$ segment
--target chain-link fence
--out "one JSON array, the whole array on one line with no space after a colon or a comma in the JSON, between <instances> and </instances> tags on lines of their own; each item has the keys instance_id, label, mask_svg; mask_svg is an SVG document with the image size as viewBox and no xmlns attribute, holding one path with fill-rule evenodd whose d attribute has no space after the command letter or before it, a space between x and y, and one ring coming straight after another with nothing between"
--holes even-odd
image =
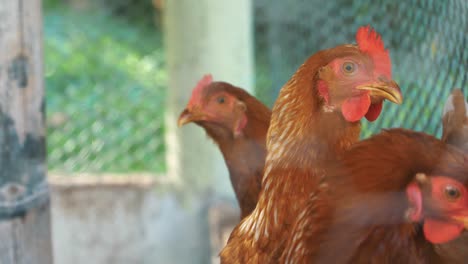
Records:
<instances>
[{"instance_id":1,"label":"chain-link fence","mask_svg":"<svg viewBox=\"0 0 468 264\"><path fill-rule=\"evenodd\" d=\"M355 32L359 26L370 24L381 34L392 58L394 78L401 86L405 101L403 105L385 104L382 116L374 123L363 122L363 136L367 136L378 131L382 128L395 127L404 127L439 135L441 131L440 117L445 100L453 87L462 88L466 96L468 88L468 0L412 0L404 1L382 0L342 0L332 1L310 0L256 0L255 11L258 73L257 84L260 90L260 96L271 105L274 101L280 88L309 56L318 50L353 41Z\"/></svg>"},{"instance_id":2,"label":"chain-link fence","mask_svg":"<svg viewBox=\"0 0 468 264\"><path fill-rule=\"evenodd\" d=\"M94 8L83 7L83 3L93 3L93 1L49 1L61 3L46 6L44 15L48 129L48 163L51 170L97 172L164 171L164 126L163 117L166 83L166 76L159 15L154 20L147 8L152 2L123 0L114 2L103 0ZM455 86L467 92L468 83L468 0L412 0L404 1L382 0L344 0L330 1L308 0L254 0L257 95L271 107L280 88L307 57L321 49L353 41L356 28L370 23L382 36L392 56L394 77L401 85L405 101L402 106L385 103L385 111L375 123L363 122L363 137L376 132L383 127L404 127L439 135L441 131L440 116L444 101ZM164 1L154 0L158 5Z\"/></svg>"},{"instance_id":3,"label":"chain-link fence","mask_svg":"<svg viewBox=\"0 0 468 264\"><path fill-rule=\"evenodd\" d=\"M45 73L47 94L48 158L49 169L67 172L126 172L139 171L162 172L164 168L163 119L166 85L166 75L161 33L153 22L150 9L139 18L136 14L143 10L133 3L137 1L117 1L105 8L102 7L106 1L70 1L47 1L44 9L45 59L46 69ZM151 1L142 4L152 9Z\"/></svg>"}]
</instances>

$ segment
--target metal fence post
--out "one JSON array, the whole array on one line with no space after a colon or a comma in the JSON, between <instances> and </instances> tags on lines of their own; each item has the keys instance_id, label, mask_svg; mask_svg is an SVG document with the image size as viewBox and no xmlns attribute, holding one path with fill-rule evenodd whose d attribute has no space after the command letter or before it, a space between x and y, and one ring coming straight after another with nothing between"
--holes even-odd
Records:
<instances>
[{"instance_id":1,"label":"metal fence post","mask_svg":"<svg viewBox=\"0 0 468 264\"><path fill-rule=\"evenodd\" d=\"M5 264L24 264L22 263L48 264L52 263L52 253L51 246L49 192L45 177L47 168L45 160L46 152L45 139L43 66L42 43L42 4L40 0L0 0L0 263Z\"/></svg>"}]
</instances>

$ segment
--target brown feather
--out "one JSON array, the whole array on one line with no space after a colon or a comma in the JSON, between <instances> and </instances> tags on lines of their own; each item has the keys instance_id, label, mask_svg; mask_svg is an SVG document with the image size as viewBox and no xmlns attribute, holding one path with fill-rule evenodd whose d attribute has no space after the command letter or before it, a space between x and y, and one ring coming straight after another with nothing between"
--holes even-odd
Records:
<instances>
[{"instance_id":1,"label":"brown feather","mask_svg":"<svg viewBox=\"0 0 468 264\"><path fill-rule=\"evenodd\" d=\"M458 147L468 152L468 113L466 107L466 102L463 94L460 89L455 89L451 95L448 99L444 108L444 112L442 118L443 129L442 140L450 144Z\"/></svg>"}]
</instances>

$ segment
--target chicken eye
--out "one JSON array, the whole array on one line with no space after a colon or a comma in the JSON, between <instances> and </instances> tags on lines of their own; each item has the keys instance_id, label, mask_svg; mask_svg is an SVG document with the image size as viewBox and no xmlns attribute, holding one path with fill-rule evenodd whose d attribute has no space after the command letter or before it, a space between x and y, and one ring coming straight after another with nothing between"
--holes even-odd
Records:
<instances>
[{"instance_id":1,"label":"chicken eye","mask_svg":"<svg viewBox=\"0 0 468 264\"><path fill-rule=\"evenodd\" d=\"M222 104L226 101L225 100L224 96L221 96L217 98L217 102L220 104Z\"/></svg>"},{"instance_id":2,"label":"chicken eye","mask_svg":"<svg viewBox=\"0 0 468 264\"><path fill-rule=\"evenodd\" d=\"M353 62L348 62L350 61L343 63L342 68L342 70L345 74L350 75L354 74L356 70L356 68L357 68L355 63Z\"/></svg>"},{"instance_id":3,"label":"chicken eye","mask_svg":"<svg viewBox=\"0 0 468 264\"><path fill-rule=\"evenodd\" d=\"M447 199L451 200L452 201L457 200L461 195L460 190L456 187L452 185L446 185L444 188L444 193Z\"/></svg>"}]
</instances>

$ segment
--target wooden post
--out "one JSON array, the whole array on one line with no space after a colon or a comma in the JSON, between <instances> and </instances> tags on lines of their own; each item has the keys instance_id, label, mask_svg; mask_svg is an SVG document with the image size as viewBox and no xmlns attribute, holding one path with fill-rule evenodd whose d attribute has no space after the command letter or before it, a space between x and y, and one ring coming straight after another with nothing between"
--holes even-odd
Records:
<instances>
[{"instance_id":1,"label":"wooden post","mask_svg":"<svg viewBox=\"0 0 468 264\"><path fill-rule=\"evenodd\" d=\"M52 263L50 227L49 196L48 187L45 181L46 167L45 156L44 95L43 79L42 32L42 8L40 0L0 0L0 264L24 264L28 263L47 264Z\"/></svg>"},{"instance_id":2,"label":"wooden post","mask_svg":"<svg viewBox=\"0 0 468 264\"><path fill-rule=\"evenodd\" d=\"M215 80L222 80L244 88L252 92L253 74L253 36L252 5L251 0L197 0L172 0L165 2L165 35L169 77L169 103L166 117L167 137L167 160L169 176L189 186L191 190L199 190L211 187L219 193L233 196L227 170L221 155L215 144L208 139L201 128L191 125L181 128L177 128L177 117L185 106L191 94L192 89L204 73L212 73Z\"/></svg>"}]
</instances>

